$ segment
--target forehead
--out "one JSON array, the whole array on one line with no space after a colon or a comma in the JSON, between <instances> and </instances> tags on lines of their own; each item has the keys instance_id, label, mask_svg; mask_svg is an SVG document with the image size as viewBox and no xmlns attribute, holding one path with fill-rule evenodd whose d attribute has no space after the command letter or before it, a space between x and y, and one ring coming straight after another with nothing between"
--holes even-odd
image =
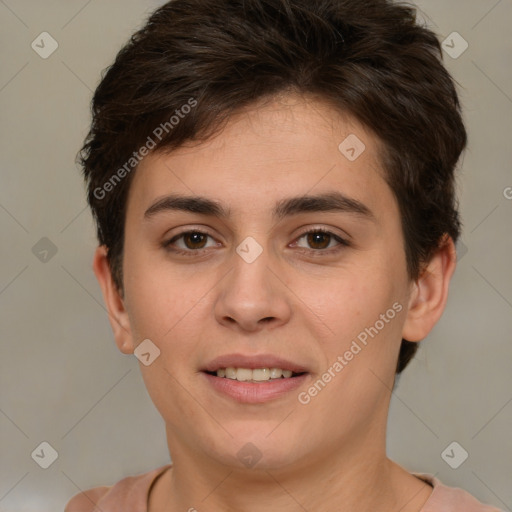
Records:
<instances>
[{"instance_id":1,"label":"forehead","mask_svg":"<svg viewBox=\"0 0 512 512\"><path fill-rule=\"evenodd\" d=\"M221 131L205 142L187 143L167 154L161 152L147 156L139 165L132 182L129 197L129 210L146 208L158 198L173 193L214 198L226 205L231 213L252 211L269 207L275 215L275 203L284 197L336 192L363 203L376 206L384 200L394 199L384 179L379 160L380 143L376 137L350 116L341 114L326 103L310 97L287 95L253 105L233 115Z\"/></svg>"}]
</instances>

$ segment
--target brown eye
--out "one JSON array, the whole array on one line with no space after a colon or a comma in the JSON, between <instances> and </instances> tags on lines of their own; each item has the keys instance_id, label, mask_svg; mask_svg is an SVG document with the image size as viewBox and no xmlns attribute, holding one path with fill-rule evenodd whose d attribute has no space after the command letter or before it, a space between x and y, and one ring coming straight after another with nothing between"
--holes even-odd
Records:
<instances>
[{"instance_id":1,"label":"brown eye","mask_svg":"<svg viewBox=\"0 0 512 512\"><path fill-rule=\"evenodd\" d=\"M162 244L165 249L175 253L187 255L193 255L209 248L206 246L208 239L213 237L207 233L199 231L186 231L188 232L183 232L175 236Z\"/></svg>"},{"instance_id":2,"label":"brown eye","mask_svg":"<svg viewBox=\"0 0 512 512\"><path fill-rule=\"evenodd\" d=\"M307 234L307 239L308 243L312 248L317 249L324 249L328 247L331 237L329 234L321 232L311 232Z\"/></svg>"},{"instance_id":3,"label":"brown eye","mask_svg":"<svg viewBox=\"0 0 512 512\"><path fill-rule=\"evenodd\" d=\"M314 255L330 254L350 245L347 241L332 232L322 229L317 228L304 233L293 243L294 246L304 249ZM209 238L213 240L212 236L205 232L197 231L187 231L179 234L162 244L165 249L171 252L182 255L191 256L197 255L202 253L208 249L207 242ZM299 245L299 241L305 238L307 246Z\"/></svg>"},{"instance_id":4,"label":"brown eye","mask_svg":"<svg viewBox=\"0 0 512 512\"><path fill-rule=\"evenodd\" d=\"M182 237L186 247L191 250L204 248L204 246L208 236L204 233L198 232L188 232L184 234L183 233Z\"/></svg>"},{"instance_id":5,"label":"brown eye","mask_svg":"<svg viewBox=\"0 0 512 512\"><path fill-rule=\"evenodd\" d=\"M321 229L314 229L303 234L298 238L296 243L298 247L302 247L306 249L310 249L311 252L333 252L337 250L342 246L348 246L349 244L345 240L331 232ZM307 247L302 245L298 245L298 241L304 238L306 239ZM337 244L331 245L332 242L337 242Z\"/></svg>"}]
</instances>

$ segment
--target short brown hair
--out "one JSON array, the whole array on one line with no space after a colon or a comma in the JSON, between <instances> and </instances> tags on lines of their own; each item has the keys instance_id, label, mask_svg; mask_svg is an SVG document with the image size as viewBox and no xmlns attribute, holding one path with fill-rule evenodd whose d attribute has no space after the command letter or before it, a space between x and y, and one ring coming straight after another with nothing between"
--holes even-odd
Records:
<instances>
[{"instance_id":1,"label":"short brown hair","mask_svg":"<svg viewBox=\"0 0 512 512\"><path fill-rule=\"evenodd\" d=\"M123 292L122 262L127 194L142 148L152 140L151 151L170 151L187 141L208 139L236 111L261 99L288 91L312 94L327 101L341 113L348 113L372 131L382 144L381 159L387 182L396 197L401 215L408 275L416 280L446 234L456 242L461 231L455 192L455 167L467 140L454 81L443 65L441 46L435 34L417 21L414 5L382 0L174 0L157 9L121 50L96 89L92 102L92 126L78 157L88 186L88 198L96 223L99 242L108 247L108 258L116 287ZM418 344L403 339L396 371L401 372L415 353ZM158 138L154 135L156 127L162 127Z\"/></svg>"}]
</instances>

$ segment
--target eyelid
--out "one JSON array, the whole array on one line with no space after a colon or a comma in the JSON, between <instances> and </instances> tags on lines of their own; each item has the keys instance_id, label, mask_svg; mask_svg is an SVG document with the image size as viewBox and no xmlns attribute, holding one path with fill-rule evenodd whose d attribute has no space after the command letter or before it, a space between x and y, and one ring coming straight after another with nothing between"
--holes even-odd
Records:
<instances>
[{"instance_id":1,"label":"eyelid","mask_svg":"<svg viewBox=\"0 0 512 512\"><path fill-rule=\"evenodd\" d=\"M321 233L332 236L330 237L339 243L338 245L329 249L313 249L301 248L309 252L318 253L329 253L334 252L341 247L346 246L344 247L350 246L349 241L344 237L324 227L315 227L308 229L297 236L292 243L296 243L297 241L311 233Z\"/></svg>"},{"instance_id":2,"label":"eyelid","mask_svg":"<svg viewBox=\"0 0 512 512\"><path fill-rule=\"evenodd\" d=\"M195 250L191 249L183 250L185 249L173 249L172 244L174 243L185 235L195 233L205 235L210 238L215 239L215 237L208 231L204 228L191 228L189 227L174 235L169 239L165 239L162 243L163 248L171 252L178 253L187 253L192 254L194 253L199 254L209 249L199 249Z\"/></svg>"},{"instance_id":3,"label":"eyelid","mask_svg":"<svg viewBox=\"0 0 512 512\"><path fill-rule=\"evenodd\" d=\"M300 239L311 233L323 233L332 237L338 244L334 247L327 249L310 249L303 247L298 247L299 251L320 256L337 252L343 248L351 246L351 243L346 238L327 228L322 226L313 226L298 234L291 243L295 245ZM186 229L172 236L170 240L165 240L162 244L163 248L175 254L192 255L197 255L202 254L211 248L195 249L175 249L170 246L185 235L196 233L215 239L215 238L209 231L204 228L199 228L187 227Z\"/></svg>"}]
</instances>

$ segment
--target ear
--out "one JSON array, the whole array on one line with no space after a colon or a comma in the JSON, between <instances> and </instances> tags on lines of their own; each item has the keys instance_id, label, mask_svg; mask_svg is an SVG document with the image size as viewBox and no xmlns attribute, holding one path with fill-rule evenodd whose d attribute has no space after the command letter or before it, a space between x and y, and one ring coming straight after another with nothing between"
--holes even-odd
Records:
<instances>
[{"instance_id":1,"label":"ear","mask_svg":"<svg viewBox=\"0 0 512 512\"><path fill-rule=\"evenodd\" d=\"M94 255L93 264L93 270L102 290L104 301L108 310L109 318L115 338L116 343L120 351L126 354L132 354L134 350L133 338L130 324L128 314L125 308L124 301L112 278L111 270L107 258L107 247L103 245L97 248Z\"/></svg>"},{"instance_id":2,"label":"ear","mask_svg":"<svg viewBox=\"0 0 512 512\"><path fill-rule=\"evenodd\" d=\"M426 337L440 318L444 310L447 300L450 280L456 267L456 250L451 236L445 235L440 245L419 278L413 284L406 318L402 332L402 338L412 342L420 341Z\"/></svg>"}]
</instances>

